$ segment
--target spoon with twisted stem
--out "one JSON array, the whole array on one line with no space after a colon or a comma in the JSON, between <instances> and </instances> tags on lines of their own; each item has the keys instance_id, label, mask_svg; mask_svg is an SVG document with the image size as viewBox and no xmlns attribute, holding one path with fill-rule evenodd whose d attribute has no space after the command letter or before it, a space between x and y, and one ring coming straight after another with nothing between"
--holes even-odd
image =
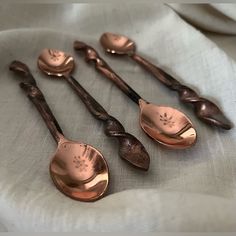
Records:
<instances>
[{"instance_id":1,"label":"spoon with twisted stem","mask_svg":"<svg viewBox=\"0 0 236 236\"><path fill-rule=\"evenodd\" d=\"M112 137L116 138L119 142L119 154L121 158L136 167L142 170L148 170L149 166L150 160L149 156L145 148L139 140L132 135L126 132L124 128L120 122L116 119L107 113L103 107L81 86L77 80L72 77L72 73L75 67L74 58L70 55L65 53L65 52L53 49L44 49L41 53L38 59L38 66L42 72L43 72L47 75L65 79L80 98L86 106L90 112L95 118L104 122L105 126L104 132L108 137Z\"/></svg>"},{"instance_id":2,"label":"spoon with twisted stem","mask_svg":"<svg viewBox=\"0 0 236 236\"><path fill-rule=\"evenodd\" d=\"M158 142L162 144L167 147L174 149L183 149L187 148L191 146L195 143L197 137L196 132L191 122L188 117L178 110L171 107L162 106L158 106L150 103L146 101L142 98L124 81L119 77L99 55L92 47L84 43L79 41L74 41L74 48L75 50L84 52L85 56L85 60L88 62L92 61L95 65L95 68L109 79L115 83L118 88L119 88L130 98L137 104L139 105L141 111L140 116L140 124L145 133Z\"/></svg>"},{"instance_id":3,"label":"spoon with twisted stem","mask_svg":"<svg viewBox=\"0 0 236 236\"><path fill-rule=\"evenodd\" d=\"M126 55L135 61L145 69L149 72L162 83L171 90L178 92L180 101L184 103L190 103L194 106L195 113L199 119L206 123L206 124L222 128L228 130L232 128L232 124L226 117L217 105L210 101L204 98L199 96L195 91L188 87L182 84L170 75L158 67L154 65L142 57L136 54L136 47L134 42L130 39L125 36L111 33L108 32L103 34L100 38L100 42L105 51L113 55Z\"/></svg>"},{"instance_id":4,"label":"spoon with twisted stem","mask_svg":"<svg viewBox=\"0 0 236 236\"><path fill-rule=\"evenodd\" d=\"M51 160L49 169L51 177L56 187L64 194L76 200L83 201L94 201L102 197L105 193L107 189L109 181L109 172L107 163L102 154L95 148L87 144L81 142L71 141L65 138L61 129L47 103L43 94L37 85L28 67L20 61L13 61L10 66L10 70L18 74L23 78L23 82L19 84L33 104L35 105L45 122L58 146Z\"/></svg>"}]
</instances>

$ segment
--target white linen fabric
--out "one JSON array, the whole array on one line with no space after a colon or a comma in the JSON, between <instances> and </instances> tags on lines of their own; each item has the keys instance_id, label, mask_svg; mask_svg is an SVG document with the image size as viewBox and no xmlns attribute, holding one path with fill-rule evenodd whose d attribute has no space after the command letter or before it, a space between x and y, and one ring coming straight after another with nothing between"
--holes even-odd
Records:
<instances>
[{"instance_id":1,"label":"white linen fabric","mask_svg":"<svg viewBox=\"0 0 236 236\"><path fill-rule=\"evenodd\" d=\"M195 26L201 29L217 33L226 34L236 34L236 4L226 4L220 3L222 4L169 4L173 9L179 13L182 17Z\"/></svg>"},{"instance_id":2,"label":"white linen fabric","mask_svg":"<svg viewBox=\"0 0 236 236\"><path fill-rule=\"evenodd\" d=\"M167 5L155 4L149 6L145 4L125 5L81 4L55 7L51 5L27 5L19 6L24 13L21 22L32 29L14 29L4 30L6 25L10 28L14 26L14 20L10 17L7 24L3 22L2 30L0 34L0 47L2 60L0 66L0 154L0 221L3 226L1 231L33 231L120 232L129 231L140 232L163 231L236 231L236 157L235 153L236 137L236 130L224 131L207 126L196 118L191 109L179 102L177 94L168 90L134 63L124 58L115 58L104 54L98 42L99 37L105 30L124 34L135 40L141 54L199 92L203 96L214 100L235 124L236 86L236 62L202 33L187 23ZM50 158L56 146L46 127L37 111L18 86L19 78L7 70L9 63L15 59L21 60L29 65L50 106L66 136L73 140L80 140L96 147L103 153L109 164L111 175L109 191L106 197L94 203L77 202L66 197L55 188L50 178L48 170ZM117 73L142 96L153 103L170 105L186 112L193 121L198 132L198 141L195 146L187 150L170 151L155 143L144 134L138 124L139 108L110 82L85 63L82 57L74 53L72 46L75 39L87 42L95 47ZM91 116L82 103L64 81L50 80L37 70L36 60L41 50L46 47L56 48L69 52L74 55L78 65L74 75L85 88L114 116L119 119L126 129L141 140L150 154L151 160L150 170L146 173L134 169L118 158L116 141L104 136L102 124ZM31 19L28 14L34 9L38 9ZM3 16L7 8L2 7Z\"/></svg>"}]
</instances>

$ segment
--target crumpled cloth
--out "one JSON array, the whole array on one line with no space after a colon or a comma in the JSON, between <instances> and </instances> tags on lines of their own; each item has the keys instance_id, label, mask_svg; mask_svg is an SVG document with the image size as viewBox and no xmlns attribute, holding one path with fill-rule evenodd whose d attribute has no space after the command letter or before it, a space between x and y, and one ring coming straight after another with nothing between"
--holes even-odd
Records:
<instances>
[{"instance_id":1,"label":"crumpled cloth","mask_svg":"<svg viewBox=\"0 0 236 236\"><path fill-rule=\"evenodd\" d=\"M36 9L31 23L28 15L22 16L21 21L27 21L30 29L13 29L14 24L10 23L9 30L0 31L0 48L2 60L0 67L0 140L0 220L3 231L65 231L88 232L106 232L199 231L236 231L236 157L235 153L236 137L235 128L229 131L224 131L207 126L196 118L191 109L180 103L177 94L168 90L134 63L124 58L115 58L104 54L98 42L99 37L105 30L124 34L135 40L139 53L197 91L203 96L211 99L217 103L235 125L236 85L236 65L234 60L206 36L182 18L170 6L158 4L150 5L145 4L125 5L82 4L62 6L24 6L21 10ZM93 203L77 202L66 197L55 188L49 176L48 168L50 157L56 148L55 143L37 111L18 86L19 79L13 73L8 71L8 64L15 59L21 60L29 65L53 112L67 137L73 140L80 140L97 148L104 154L110 167L111 177L109 192L105 198ZM113 69L144 98L156 104L164 104L178 108L187 114L192 120L198 132L198 141L192 149L175 151L166 149L155 143L144 134L138 124L139 108L110 82L85 63L83 59L73 52L72 44L75 39L87 42L96 48ZM91 116L82 103L64 81L50 80L37 70L36 60L41 50L46 47L58 48L74 55L78 66L74 75L87 90L114 116L123 124L127 131L139 138L145 146L151 157L150 170L146 173L134 169L118 158L116 141L104 136L102 124ZM234 13L229 10L227 16ZM220 32L225 27L218 27ZM72 13L63 15L65 11Z\"/></svg>"},{"instance_id":2,"label":"crumpled cloth","mask_svg":"<svg viewBox=\"0 0 236 236\"><path fill-rule=\"evenodd\" d=\"M168 5L181 15L181 17L196 27L200 29L216 33L225 34L236 34L236 4L226 4L220 3L222 4L170 4Z\"/></svg>"}]
</instances>

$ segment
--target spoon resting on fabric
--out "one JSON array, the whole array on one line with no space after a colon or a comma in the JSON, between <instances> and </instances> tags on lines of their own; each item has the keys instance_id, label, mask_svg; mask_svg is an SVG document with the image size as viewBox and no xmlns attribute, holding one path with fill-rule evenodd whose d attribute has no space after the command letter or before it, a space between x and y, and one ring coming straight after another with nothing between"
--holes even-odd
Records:
<instances>
[{"instance_id":1,"label":"spoon resting on fabric","mask_svg":"<svg viewBox=\"0 0 236 236\"><path fill-rule=\"evenodd\" d=\"M81 142L71 141L65 138L60 127L47 103L43 94L37 85L35 80L28 67L23 63L19 61L13 61L10 65L10 70L20 75L23 80L24 81L19 84L30 100L36 107L46 124L58 146L51 160L49 169L51 177L56 187L64 194L76 200L89 202L94 201L104 196L105 193L108 187L109 179L109 172L107 162L101 153L93 147L87 144Z\"/></svg>"},{"instance_id":2,"label":"spoon resting on fabric","mask_svg":"<svg viewBox=\"0 0 236 236\"><path fill-rule=\"evenodd\" d=\"M178 92L180 100L184 103L191 103L194 107L195 113L199 119L206 123L206 124L222 128L228 130L232 128L232 124L229 120L223 113L217 105L207 99L201 97L192 89L182 84L170 75L158 67L154 65L142 57L136 54L136 48L135 44L132 40L125 36L111 33L108 32L103 34L100 38L100 42L105 51L113 55L126 55L135 61L150 73L167 87L170 89Z\"/></svg>"},{"instance_id":3,"label":"spoon resting on fabric","mask_svg":"<svg viewBox=\"0 0 236 236\"><path fill-rule=\"evenodd\" d=\"M38 65L39 69L47 75L52 76L58 78L64 78L80 98L86 106L92 115L97 119L104 122L105 126L104 132L108 137L112 137L116 138L119 142L119 154L122 159L126 161L130 164L142 170L148 170L150 162L150 158L145 148L139 140L132 135L126 132L124 128L120 122L112 116L108 114L104 108L85 90L77 80L72 77L72 73L75 67L75 65L73 57L65 52L53 49L43 49L38 59Z\"/></svg>"},{"instance_id":4,"label":"spoon resting on fabric","mask_svg":"<svg viewBox=\"0 0 236 236\"><path fill-rule=\"evenodd\" d=\"M140 109L140 125L146 134L148 135L156 141L171 149L184 149L192 146L196 141L197 136L196 131L188 117L178 110L171 107L162 106L158 106L150 103L146 101L139 95L124 81L114 72L111 68L99 55L95 49L88 45L83 42L75 41L74 44L74 48L76 51L83 52L85 56L85 60L88 62L94 62L95 68L106 77L115 83L117 87L121 89L125 94L137 104L139 105Z\"/></svg>"}]
</instances>

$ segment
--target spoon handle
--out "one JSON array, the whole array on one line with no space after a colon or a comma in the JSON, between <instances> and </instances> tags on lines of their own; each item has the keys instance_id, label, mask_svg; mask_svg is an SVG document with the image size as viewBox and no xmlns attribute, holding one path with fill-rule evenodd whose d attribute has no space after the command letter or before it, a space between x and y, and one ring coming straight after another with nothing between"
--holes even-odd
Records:
<instances>
[{"instance_id":1,"label":"spoon handle","mask_svg":"<svg viewBox=\"0 0 236 236\"><path fill-rule=\"evenodd\" d=\"M218 106L212 102L204 98L199 96L195 91L188 87L182 84L170 75L161 69L151 63L142 57L136 54L132 54L130 57L149 72L156 78L160 81L167 87L170 89L178 92L180 100L184 103L191 103L194 107L197 117L207 124L216 126L225 129L231 129L231 123L225 116Z\"/></svg>"},{"instance_id":2,"label":"spoon handle","mask_svg":"<svg viewBox=\"0 0 236 236\"><path fill-rule=\"evenodd\" d=\"M69 84L72 88L77 94L86 106L92 115L96 118L100 120L106 121L109 117L109 116L105 109L89 94L81 85L76 79L71 76L65 76L65 78Z\"/></svg>"},{"instance_id":3,"label":"spoon handle","mask_svg":"<svg viewBox=\"0 0 236 236\"><path fill-rule=\"evenodd\" d=\"M119 153L120 157L124 159L133 165L144 170L148 170L150 160L149 156L141 142L137 138L130 134L126 132L124 128L120 122L115 118L107 113L105 109L84 89L76 79L71 76L65 76L65 78L72 88L78 95L93 116L97 119L103 121L105 125L104 132L108 137L113 137L118 139L120 145L119 148Z\"/></svg>"},{"instance_id":4,"label":"spoon handle","mask_svg":"<svg viewBox=\"0 0 236 236\"><path fill-rule=\"evenodd\" d=\"M54 139L58 144L63 135L63 133L59 125L52 112L47 103L43 94L36 84L36 82L27 65L19 61L14 61L10 64L9 69L12 71L18 74L23 78L24 78L24 82L19 83L20 87L24 90L28 97L36 107L44 120Z\"/></svg>"},{"instance_id":5,"label":"spoon handle","mask_svg":"<svg viewBox=\"0 0 236 236\"><path fill-rule=\"evenodd\" d=\"M132 88L115 73L111 68L99 55L95 49L88 45L84 43L79 41L75 41L74 44L74 49L78 51L83 51L85 54L85 60L88 62L93 61L95 64L95 68L109 79L115 83L118 88L119 88L130 98L137 104L139 105L139 101L141 98Z\"/></svg>"}]
</instances>

